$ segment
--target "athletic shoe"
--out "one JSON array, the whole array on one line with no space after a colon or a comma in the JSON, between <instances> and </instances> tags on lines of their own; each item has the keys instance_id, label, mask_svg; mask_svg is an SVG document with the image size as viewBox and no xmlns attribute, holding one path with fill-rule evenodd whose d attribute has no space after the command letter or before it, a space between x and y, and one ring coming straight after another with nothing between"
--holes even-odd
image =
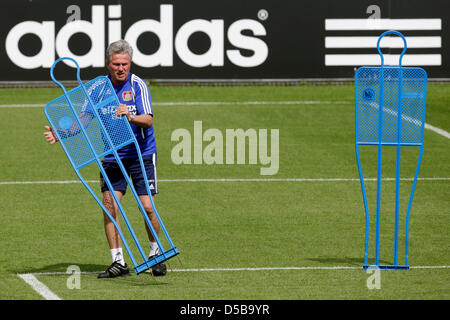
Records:
<instances>
[{"instance_id":1,"label":"athletic shoe","mask_svg":"<svg viewBox=\"0 0 450 320\"><path fill-rule=\"evenodd\" d=\"M115 261L108 267L106 271L99 274L97 278L112 278L120 276L130 276L130 273L126 263L125 262L125 266L116 261Z\"/></svg>"},{"instance_id":2,"label":"athletic shoe","mask_svg":"<svg viewBox=\"0 0 450 320\"><path fill-rule=\"evenodd\" d=\"M163 262L161 262L152 267L152 275L155 276L162 276L166 275L167 271L167 268L165 263ZM153 255L148 258L150 259L156 256L157 255Z\"/></svg>"}]
</instances>

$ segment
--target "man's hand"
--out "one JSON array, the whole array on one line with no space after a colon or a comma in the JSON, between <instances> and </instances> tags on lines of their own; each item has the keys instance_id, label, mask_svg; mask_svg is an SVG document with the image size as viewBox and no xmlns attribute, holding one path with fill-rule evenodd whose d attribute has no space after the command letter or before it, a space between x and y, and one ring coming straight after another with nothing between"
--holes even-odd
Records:
<instances>
[{"instance_id":1,"label":"man's hand","mask_svg":"<svg viewBox=\"0 0 450 320\"><path fill-rule=\"evenodd\" d=\"M54 131L54 129L49 126L45 126L46 132L44 132L44 135L46 139L46 141L50 143L51 144L53 144L58 141L58 139Z\"/></svg>"},{"instance_id":2,"label":"man's hand","mask_svg":"<svg viewBox=\"0 0 450 320\"><path fill-rule=\"evenodd\" d=\"M130 113L127 105L124 104L120 104L117 108L116 112L116 116L121 117L119 116L125 115L127 118L129 122L130 120Z\"/></svg>"}]
</instances>

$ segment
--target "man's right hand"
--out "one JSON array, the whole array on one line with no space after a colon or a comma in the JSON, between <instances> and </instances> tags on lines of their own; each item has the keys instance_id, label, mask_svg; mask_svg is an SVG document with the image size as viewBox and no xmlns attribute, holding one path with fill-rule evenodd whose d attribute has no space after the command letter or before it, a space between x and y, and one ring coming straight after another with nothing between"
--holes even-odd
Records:
<instances>
[{"instance_id":1,"label":"man's right hand","mask_svg":"<svg viewBox=\"0 0 450 320\"><path fill-rule=\"evenodd\" d=\"M49 126L45 126L46 132L44 132L45 139L51 144L53 144L58 141L58 139L54 131L54 129Z\"/></svg>"}]
</instances>

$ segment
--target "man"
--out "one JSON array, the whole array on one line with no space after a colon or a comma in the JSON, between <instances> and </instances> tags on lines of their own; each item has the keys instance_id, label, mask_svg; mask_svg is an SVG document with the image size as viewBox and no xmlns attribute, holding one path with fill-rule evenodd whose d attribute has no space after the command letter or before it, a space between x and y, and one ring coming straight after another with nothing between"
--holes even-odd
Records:
<instances>
[{"instance_id":1,"label":"man","mask_svg":"<svg viewBox=\"0 0 450 320\"><path fill-rule=\"evenodd\" d=\"M130 72L133 51L131 46L123 39L110 44L107 49L106 65L109 72L109 77L121 104L116 109L116 116L126 116L137 139L141 152L149 181L153 201L157 192L156 169L156 147L153 124L153 115L150 92L144 81ZM157 234L159 234L160 226L151 206L151 202L148 196L137 153L134 145L129 145L117 151L130 177L142 203ZM98 278L109 278L130 275L128 267L124 260L121 239L114 225L104 211L104 227L113 262L106 271L99 274ZM126 181L113 155L109 154L103 160L102 165L113 187L119 202L125 194L127 187ZM119 226L119 211L112 195L100 173L101 190L103 195L103 203ZM159 248L147 225L145 225L150 243L150 252L149 257L159 254ZM46 125L44 135L49 144L54 144L58 140L53 128ZM156 276L165 275L167 271L164 262L152 267L152 273Z\"/></svg>"}]
</instances>

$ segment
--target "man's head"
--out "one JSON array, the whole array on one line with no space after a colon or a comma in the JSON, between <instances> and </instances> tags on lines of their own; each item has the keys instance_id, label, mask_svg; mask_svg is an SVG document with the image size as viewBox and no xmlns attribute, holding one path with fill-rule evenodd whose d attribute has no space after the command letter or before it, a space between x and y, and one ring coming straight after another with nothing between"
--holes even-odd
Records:
<instances>
[{"instance_id":1,"label":"man's head","mask_svg":"<svg viewBox=\"0 0 450 320\"><path fill-rule=\"evenodd\" d=\"M108 46L106 53L106 66L111 76L111 81L114 85L118 85L123 83L127 80L130 70L133 52L132 47L124 40L119 40L112 43Z\"/></svg>"}]
</instances>

